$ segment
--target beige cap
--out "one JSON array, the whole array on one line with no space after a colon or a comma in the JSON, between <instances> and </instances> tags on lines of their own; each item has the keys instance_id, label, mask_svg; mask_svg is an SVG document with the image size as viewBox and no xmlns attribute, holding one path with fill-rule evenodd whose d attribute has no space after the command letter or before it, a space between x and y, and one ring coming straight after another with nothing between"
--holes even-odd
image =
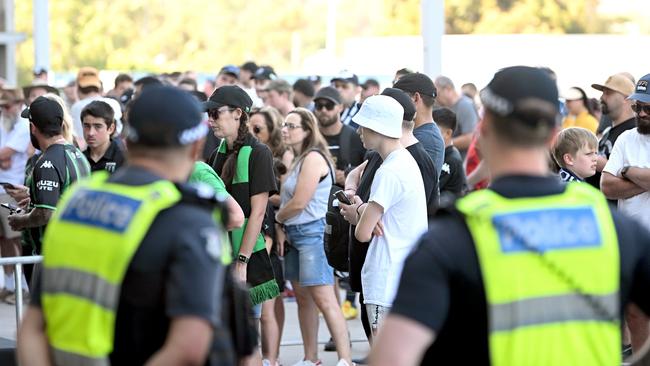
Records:
<instances>
[{"instance_id":1,"label":"beige cap","mask_svg":"<svg viewBox=\"0 0 650 366\"><path fill-rule=\"evenodd\" d=\"M604 84L591 84L592 88L601 91L606 88L620 93L627 97L633 93L635 88L635 82L633 78L630 78L631 74L625 72L623 73L618 73L610 76Z\"/></svg>"},{"instance_id":2,"label":"beige cap","mask_svg":"<svg viewBox=\"0 0 650 366\"><path fill-rule=\"evenodd\" d=\"M92 67L82 67L78 72L77 78L77 82L78 86L82 88L92 86L94 86L101 89L102 85L101 81L99 77L99 73L98 70Z\"/></svg>"}]
</instances>

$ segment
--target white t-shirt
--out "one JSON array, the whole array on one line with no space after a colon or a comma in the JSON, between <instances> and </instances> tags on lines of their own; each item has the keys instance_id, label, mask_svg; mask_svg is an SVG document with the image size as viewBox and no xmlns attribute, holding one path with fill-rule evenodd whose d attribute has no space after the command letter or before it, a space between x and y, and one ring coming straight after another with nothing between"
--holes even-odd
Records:
<instances>
[{"instance_id":1,"label":"white t-shirt","mask_svg":"<svg viewBox=\"0 0 650 366\"><path fill-rule=\"evenodd\" d=\"M423 181L417 163L406 149L400 149L390 153L377 171L372 183L369 202L374 202L382 206L385 211L381 219L385 235L372 238L361 275L364 298L364 303L390 307L396 294L404 262L421 235L426 232L428 227L426 198Z\"/></svg>"},{"instance_id":2,"label":"white t-shirt","mask_svg":"<svg viewBox=\"0 0 650 366\"><path fill-rule=\"evenodd\" d=\"M603 170L615 176L620 176L620 172L623 167L628 166L644 168L650 168L650 135L646 135L640 134L635 128L626 131L621 134L616 141L608 161ZM620 211L640 222L645 227L650 230L650 192L647 191L631 198L618 200L618 207Z\"/></svg>"},{"instance_id":3,"label":"white t-shirt","mask_svg":"<svg viewBox=\"0 0 650 366\"><path fill-rule=\"evenodd\" d=\"M120 103L116 100L111 98L106 98L99 96L93 96L78 101L72 105L70 111L73 122L74 135L84 141L83 128L81 118L81 113L84 107L85 107L93 101L100 100L110 105L114 111L114 117L116 121L116 134L121 133L122 127L121 116L122 118L122 112Z\"/></svg>"},{"instance_id":4,"label":"white t-shirt","mask_svg":"<svg viewBox=\"0 0 650 366\"><path fill-rule=\"evenodd\" d=\"M30 144L30 127L28 119L18 117L17 121L10 131L6 131L4 127L0 125L0 148L8 147L15 151L11 158L11 167L6 170L0 169L0 182L7 182L13 184L24 184L25 172L25 168L28 157L28 151ZM0 192L4 194L4 189L0 188Z\"/></svg>"}]
</instances>

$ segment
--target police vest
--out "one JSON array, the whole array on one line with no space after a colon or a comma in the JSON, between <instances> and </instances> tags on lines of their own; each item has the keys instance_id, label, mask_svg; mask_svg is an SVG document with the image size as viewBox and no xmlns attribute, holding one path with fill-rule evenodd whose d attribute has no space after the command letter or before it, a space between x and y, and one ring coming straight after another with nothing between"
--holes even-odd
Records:
<instances>
[{"instance_id":1,"label":"police vest","mask_svg":"<svg viewBox=\"0 0 650 366\"><path fill-rule=\"evenodd\" d=\"M478 255L487 300L490 360L492 365L613 365L621 364L619 308L619 254L617 237L610 211L602 194L590 186L580 183L569 183L564 193L542 197L509 199L489 190L475 192L458 201L456 206L464 215Z\"/></svg>"},{"instance_id":2,"label":"police vest","mask_svg":"<svg viewBox=\"0 0 650 366\"><path fill-rule=\"evenodd\" d=\"M43 252L44 256L42 278L42 307L45 319L47 335L56 365L109 365L108 356L113 349L114 331L121 284L132 258L152 223L160 211L170 207L180 201L182 195L174 185L167 181L158 181L144 186L130 186L107 183L108 174L99 171L90 180L80 183L64 196L46 231Z\"/></svg>"}]
</instances>

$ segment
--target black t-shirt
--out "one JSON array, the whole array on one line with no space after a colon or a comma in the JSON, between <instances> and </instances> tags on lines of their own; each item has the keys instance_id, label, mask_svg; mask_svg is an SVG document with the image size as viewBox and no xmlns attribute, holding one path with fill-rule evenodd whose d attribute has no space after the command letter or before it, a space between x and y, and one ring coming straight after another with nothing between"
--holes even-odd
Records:
<instances>
[{"instance_id":1,"label":"black t-shirt","mask_svg":"<svg viewBox=\"0 0 650 366\"><path fill-rule=\"evenodd\" d=\"M348 171L361 164L364 160L366 152L365 148L364 148L359 136L353 128L344 124L340 133L339 134L330 136L324 135L329 147L330 154L331 154L335 165L338 170Z\"/></svg>"},{"instance_id":2,"label":"black t-shirt","mask_svg":"<svg viewBox=\"0 0 650 366\"><path fill-rule=\"evenodd\" d=\"M105 170L110 173L113 173L123 165L125 161L124 149L121 142L113 139L110 144L103 157L96 162L92 160L89 147L83 152L90 165L92 172Z\"/></svg>"},{"instance_id":3,"label":"black t-shirt","mask_svg":"<svg viewBox=\"0 0 650 366\"><path fill-rule=\"evenodd\" d=\"M463 193L466 183L466 178L463 166L463 160L458 149L452 145L445 148L445 158L440 177L440 190L441 200L452 201Z\"/></svg>"},{"instance_id":4,"label":"black t-shirt","mask_svg":"<svg viewBox=\"0 0 650 366\"><path fill-rule=\"evenodd\" d=\"M30 200L32 207L55 210L60 197L71 184L80 178L90 176L90 167L82 152L72 145L68 144L52 144L37 159L34 164L31 176L27 176L26 184L30 189ZM39 254L41 251L41 240L46 226L26 229L26 240Z\"/></svg>"},{"instance_id":5,"label":"black t-shirt","mask_svg":"<svg viewBox=\"0 0 650 366\"><path fill-rule=\"evenodd\" d=\"M611 153L614 145L619 136L624 132L628 130L636 127L636 118L631 118L615 126L605 128L598 145L598 154L604 156L609 159ZM594 176L588 178L584 180L596 188L600 189L601 172L597 172ZM617 201L609 201L614 203Z\"/></svg>"},{"instance_id":6,"label":"black t-shirt","mask_svg":"<svg viewBox=\"0 0 650 366\"><path fill-rule=\"evenodd\" d=\"M437 339L425 354L422 365L437 364L460 364L489 365L487 302L477 254L467 226L458 215L444 212L432 222L429 232L420 240L415 250L406 260L398 292L391 311L418 322L434 331ZM637 223L613 211L612 213L619 243L621 280L620 289L621 304L636 303L645 313L650 313L650 294L647 290L650 286L650 233ZM544 196L563 192L565 185L555 177L531 177L513 176L501 178L493 182L491 189L507 198ZM619 315L622 319L622 308Z\"/></svg>"},{"instance_id":7,"label":"black t-shirt","mask_svg":"<svg viewBox=\"0 0 650 366\"><path fill-rule=\"evenodd\" d=\"M440 193L438 181L438 175L433 162L421 143L419 142L405 148L412 156L418 165L422 177L427 203L427 210L429 214L433 214L438 207L440 197Z\"/></svg>"},{"instance_id":8,"label":"black t-shirt","mask_svg":"<svg viewBox=\"0 0 650 366\"><path fill-rule=\"evenodd\" d=\"M245 137L244 146L250 146L252 149L249 159L248 170L249 168L249 179L248 184L237 184L233 185L228 182L224 182L229 192L241 207L246 218L250 217L251 206L250 201L250 197L263 192L269 192L269 196L277 193L277 189L275 176L273 168L273 158L272 153L268 147L264 144L259 142L256 138L249 134ZM221 177L227 154L219 153L219 147L213 153L209 160L208 164L212 166L217 174Z\"/></svg>"},{"instance_id":9,"label":"black t-shirt","mask_svg":"<svg viewBox=\"0 0 650 366\"><path fill-rule=\"evenodd\" d=\"M224 269L218 258L214 258L207 250L208 242L219 236L212 214L214 206L208 201L199 197L196 190L190 186L178 185L184 197L182 201L158 214L131 260L122 283L115 327L114 349L109 359L113 365L141 365L164 345L172 318L183 316L193 316L201 318L216 326L219 322L221 297ZM133 186L138 186L153 183L161 178L141 168L127 167L118 171L109 178L109 182ZM32 304L41 307L40 283L33 290Z\"/></svg>"}]
</instances>

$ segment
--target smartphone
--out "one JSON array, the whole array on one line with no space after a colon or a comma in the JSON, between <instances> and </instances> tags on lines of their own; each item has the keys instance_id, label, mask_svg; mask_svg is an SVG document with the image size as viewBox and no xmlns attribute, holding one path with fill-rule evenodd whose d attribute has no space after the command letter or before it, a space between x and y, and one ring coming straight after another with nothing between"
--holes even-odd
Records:
<instances>
[{"instance_id":1,"label":"smartphone","mask_svg":"<svg viewBox=\"0 0 650 366\"><path fill-rule=\"evenodd\" d=\"M1 206L6 209L10 211L11 214L13 214L17 212L19 208L15 205L8 203L1 203L0 206Z\"/></svg>"},{"instance_id":2,"label":"smartphone","mask_svg":"<svg viewBox=\"0 0 650 366\"><path fill-rule=\"evenodd\" d=\"M338 190L340 191L336 191L333 195L338 199L338 201L347 205L351 205L352 203L352 202L347 196L343 190Z\"/></svg>"},{"instance_id":3,"label":"smartphone","mask_svg":"<svg viewBox=\"0 0 650 366\"><path fill-rule=\"evenodd\" d=\"M6 188L15 189L15 186L13 184L6 182L0 182L0 186L3 186L1 187Z\"/></svg>"}]
</instances>

